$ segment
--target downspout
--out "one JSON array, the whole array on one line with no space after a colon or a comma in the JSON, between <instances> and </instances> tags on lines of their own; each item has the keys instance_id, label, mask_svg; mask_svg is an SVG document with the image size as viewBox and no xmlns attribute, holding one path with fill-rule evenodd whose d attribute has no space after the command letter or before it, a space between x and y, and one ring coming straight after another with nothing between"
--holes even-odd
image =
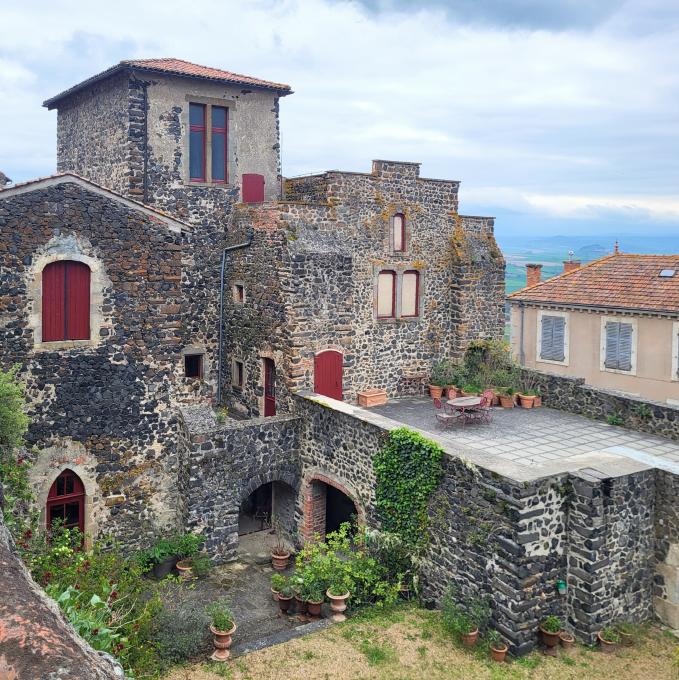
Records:
<instances>
[{"instance_id":1,"label":"downspout","mask_svg":"<svg viewBox=\"0 0 679 680\"><path fill-rule=\"evenodd\" d=\"M524 335L524 316L525 310L524 303L520 301L519 303L520 315L520 337L519 358L519 362L522 367L525 367Z\"/></svg>"},{"instance_id":2,"label":"downspout","mask_svg":"<svg viewBox=\"0 0 679 680\"><path fill-rule=\"evenodd\" d=\"M252 242L252 234L250 234L246 242L226 247L223 251L221 259L220 282L219 330L218 365L217 405L222 406L222 386L223 364L223 330L224 308L224 282L226 255L232 251L245 248L250 246Z\"/></svg>"}]
</instances>

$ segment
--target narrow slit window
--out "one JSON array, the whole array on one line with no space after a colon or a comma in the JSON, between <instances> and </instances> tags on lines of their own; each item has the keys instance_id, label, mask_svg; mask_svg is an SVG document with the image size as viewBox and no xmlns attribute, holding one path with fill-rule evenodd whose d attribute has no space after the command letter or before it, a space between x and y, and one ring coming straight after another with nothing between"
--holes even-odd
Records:
<instances>
[{"instance_id":1,"label":"narrow slit window","mask_svg":"<svg viewBox=\"0 0 679 680\"><path fill-rule=\"evenodd\" d=\"M191 103L189 106L190 139L189 148L189 159L190 181L206 181L206 106L202 104L197 104Z\"/></svg>"},{"instance_id":2,"label":"narrow slit window","mask_svg":"<svg viewBox=\"0 0 679 680\"><path fill-rule=\"evenodd\" d=\"M394 271L381 271L378 277L377 302L377 314L378 318L393 318L395 315L395 288L396 276Z\"/></svg>"},{"instance_id":3,"label":"narrow slit window","mask_svg":"<svg viewBox=\"0 0 679 680\"><path fill-rule=\"evenodd\" d=\"M211 106L211 151L212 153L211 166L212 173L211 178L214 183L226 183L228 179L227 156L227 132L228 110L226 107Z\"/></svg>"},{"instance_id":4,"label":"narrow slit window","mask_svg":"<svg viewBox=\"0 0 679 680\"><path fill-rule=\"evenodd\" d=\"M190 378L203 378L203 354L187 354L184 358L185 377Z\"/></svg>"},{"instance_id":5,"label":"narrow slit window","mask_svg":"<svg viewBox=\"0 0 679 680\"><path fill-rule=\"evenodd\" d=\"M396 252L404 252L406 248L405 217L402 213L397 213L393 218L393 250Z\"/></svg>"},{"instance_id":6,"label":"narrow slit window","mask_svg":"<svg viewBox=\"0 0 679 680\"><path fill-rule=\"evenodd\" d=\"M244 377L244 367L243 362L238 360L234 360L232 367L232 386L240 389L243 387Z\"/></svg>"},{"instance_id":7,"label":"narrow slit window","mask_svg":"<svg viewBox=\"0 0 679 680\"><path fill-rule=\"evenodd\" d=\"M409 270L404 272L402 280L401 301L401 315L404 317L415 317L419 316L419 272L414 270Z\"/></svg>"},{"instance_id":8,"label":"narrow slit window","mask_svg":"<svg viewBox=\"0 0 679 680\"><path fill-rule=\"evenodd\" d=\"M243 284L234 284L233 289L233 302L240 304L244 304L245 300L245 293Z\"/></svg>"}]
</instances>

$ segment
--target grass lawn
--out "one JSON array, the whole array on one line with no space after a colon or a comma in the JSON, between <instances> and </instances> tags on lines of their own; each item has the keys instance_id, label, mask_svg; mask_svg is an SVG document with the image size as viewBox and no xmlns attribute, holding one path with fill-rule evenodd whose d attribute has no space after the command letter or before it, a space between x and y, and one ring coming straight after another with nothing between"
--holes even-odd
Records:
<instances>
[{"instance_id":1,"label":"grass lawn","mask_svg":"<svg viewBox=\"0 0 679 680\"><path fill-rule=\"evenodd\" d=\"M321 680L338 678L344 680L453 680L585 680L598 678L616 680L677 680L679 674L674 662L677 640L670 633L649 626L634 647L620 649L616 655L606 655L595 649L579 647L568 656L561 649L559 658L547 658L539 652L502 665L492 662L484 650L469 652L458 647L440 630L440 613L412 607L405 607L387 611L373 610L317 633L240 657L221 666L216 664L199 664L174 670L165 680L217 680L224 677L233 680Z\"/></svg>"}]
</instances>

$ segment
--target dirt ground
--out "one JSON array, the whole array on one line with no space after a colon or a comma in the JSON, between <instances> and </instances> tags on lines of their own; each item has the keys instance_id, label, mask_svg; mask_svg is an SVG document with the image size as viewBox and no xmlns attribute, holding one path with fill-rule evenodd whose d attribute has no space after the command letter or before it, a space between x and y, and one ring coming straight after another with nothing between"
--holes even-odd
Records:
<instances>
[{"instance_id":1,"label":"dirt ground","mask_svg":"<svg viewBox=\"0 0 679 680\"><path fill-rule=\"evenodd\" d=\"M224 677L233 680L422 680L623 680L679 680L679 668L674 664L679 641L669 632L653 627L646 627L634 647L619 649L615 655L606 655L596 649L579 646L568 654L561 649L558 658L549 658L538 652L504 664L492 663L485 648L471 653L460 648L441 632L438 613L415 608L406 608L387 611L372 611L319 632L234 659L223 665L205 663L174 670L165 680L217 680Z\"/></svg>"}]
</instances>

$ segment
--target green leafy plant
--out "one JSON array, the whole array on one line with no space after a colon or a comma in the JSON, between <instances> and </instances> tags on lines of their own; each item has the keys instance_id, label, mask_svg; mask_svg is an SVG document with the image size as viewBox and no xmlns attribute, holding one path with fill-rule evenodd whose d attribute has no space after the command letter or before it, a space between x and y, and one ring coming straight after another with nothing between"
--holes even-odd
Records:
<instances>
[{"instance_id":1,"label":"green leafy plant","mask_svg":"<svg viewBox=\"0 0 679 680\"><path fill-rule=\"evenodd\" d=\"M399 428L390 432L386 446L377 452L372 460L376 478L376 506L383 530L399 535L410 551L417 552L426 544L428 533L428 515L427 508L431 494L437 488L443 473L442 463L443 451L437 444L406 428Z\"/></svg>"},{"instance_id":2,"label":"green leafy plant","mask_svg":"<svg viewBox=\"0 0 679 680\"><path fill-rule=\"evenodd\" d=\"M208 575L212 569L213 565L211 558L206 553L199 553L192 558L192 571L195 576L202 578Z\"/></svg>"},{"instance_id":3,"label":"green leafy plant","mask_svg":"<svg viewBox=\"0 0 679 680\"><path fill-rule=\"evenodd\" d=\"M455 384L455 380L457 376L456 367L451 361L445 360L440 362L436 362L432 368L430 379L430 384L441 387Z\"/></svg>"},{"instance_id":4,"label":"green leafy plant","mask_svg":"<svg viewBox=\"0 0 679 680\"><path fill-rule=\"evenodd\" d=\"M633 635L637 630L637 626L631 622L625 621L621 621L616 624L616 629L621 633L627 635Z\"/></svg>"},{"instance_id":5,"label":"green leafy plant","mask_svg":"<svg viewBox=\"0 0 679 680\"><path fill-rule=\"evenodd\" d=\"M451 585L444 596L442 607L442 621L444 629L449 633L458 636L468 635L477 630L483 630L490 619L490 608L486 600L480 597L470 597L466 598L459 596L456 588Z\"/></svg>"},{"instance_id":6,"label":"green leafy plant","mask_svg":"<svg viewBox=\"0 0 679 680\"><path fill-rule=\"evenodd\" d=\"M468 383L470 384L465 384L462 388L463 392L468 393L473 393L477 394L481 392L482 390L481 386L477 384Z\"/></svg>"},{"instance_id":7,"label":"green leafy plant","mask_svg":"<svg viewBox=\"0 0 679 680\"><path fill-rule=\"evenodd\" d=\"M489 629L486 634L485 637L490 646L496 650L505 648L506 646L504 641L502 637L498 631L494 629Z\"/></svg>"},{"instance_id":8,"label":"green leafy plant","mask_svg":"<svg viewBox=\"0 0 679 680\"><path fill-rule=\"evenodd\" d=\"M278 573L274 573L271 577L271 588L276 592L280 593L282 589L287 585L288 581L287 577L283 575Z\"/></svg>"},{"instance_id":9,"label":"green leafy plant","mask_svg":"<svg viewBox=\"0 0 679 680\"><path fill-rule=\"evenodd\" d=\"M642 403L637 406L635 410L636 414L640 419L645 420L651 418L652 414L652 410L650 406L646 403Z\"/></svg>"},{"instance_id":10,"label":"green leafy plant","mask_svg":"<svg viewBox=\"0 0 679 680\"><path fill-rule=\"evenodd\" d=\"M618 413L607 416L606 420L608 424L616 426L622 426L624 423L624 418Z\"/></svg>"},{"instance_id":11,"label":"green leafy plant","mask_svg":"<svg viewBox=\"0 0 679 680\"><path fill-rule=\"evenodd\" d=\"M603 629L600 634L602 639L607 642L614 644L620 643L620 636L616 628L612 626L608 626Z\"/></svg>"},{"instance_id":12,"label":"green leafy plant","mask_svg":"<svg viewBox=\"0 0 679 680\"><path fill-rule=\"evenodd\" d=\"M550 633L557 633L561 631L562 625L560 620L557 616L553 615L548 615L542 623L542 628L546 631Z\"/></svg>"},{"instance_id":13,"label":"green leafy plant","mask_svg":"<svg viewBox=\"0 0 679 680\"><path fill-rule=\"evenodd\" d=\"M225 632L231 630L234 624L233 616L228 603L226 600L217 600L209 605L206 610L211 619L213 627L219 631Z\"/></svg>"},{"instance_id":14,"label":"green leafy plant","mask_svg":"<svg viewBox=\"0 0 679 680\"><path fill-rule=\"evenodd\" d=\"M156 619L151 639L152 643L157 650L161 660L170 664L179 664L194 658L207 650L209 646L209 617L201 606L186 599L180 588L173 588L172 597L168 597Z\"/></svg>"}]
</instances>

